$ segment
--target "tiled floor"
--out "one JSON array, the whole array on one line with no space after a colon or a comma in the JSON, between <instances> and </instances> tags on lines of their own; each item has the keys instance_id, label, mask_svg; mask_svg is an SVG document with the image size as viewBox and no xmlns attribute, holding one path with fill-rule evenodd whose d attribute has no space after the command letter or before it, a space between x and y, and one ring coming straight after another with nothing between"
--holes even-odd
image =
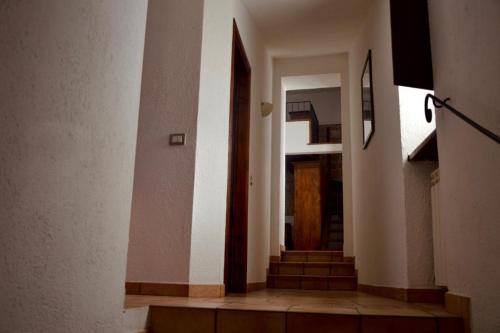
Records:
<instances>
[{"instance_id":1,"label":"tiled floor","mask_svg":"<svg viewBox=\"0 0 500 333\"><path fill-rule=\"evenodd\" d=\"M242 295L231 295L221 298L198 298L143 296L126 295L126 307L139 307L150 305L176 307L204 308L211 309L226 308L248 310L289 311L298 312L331 313L345 314L388 315L430 317L438 316L442 317L453 316L446 312L443 306L430 304L412 304L390 299L374 296L355 291L314 291L267 289Z\"/></svg>"},{"instance_id":2,"label":"tiled floor","mask_svg":"<svg viewBox=\"0 0 500 333\"><path fill-rule=\"evenodd\" d=\"M427 304L410 304L394 300L374 296L354 291L313 291L268 289L243 295L232 295L222 298L195 298L140 296L127 295L126 300L126 307L135 307L150 306L151 318L151 331L155 333L181 332L188 333L229 333L233 332L242 333L266 332L291 333L311 332L368 333L388 332L395 333L457 333L462 332L461 320L445 311L442 306Z\"/></svg>"}]
</instances>

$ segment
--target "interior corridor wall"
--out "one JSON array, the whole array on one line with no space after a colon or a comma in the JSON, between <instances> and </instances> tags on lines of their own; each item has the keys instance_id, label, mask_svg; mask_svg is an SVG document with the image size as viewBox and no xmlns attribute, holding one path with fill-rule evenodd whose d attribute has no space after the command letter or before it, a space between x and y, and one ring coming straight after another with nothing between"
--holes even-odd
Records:
<instances>
[{"instance_id":1,"label":"interior corridor wall","mask_svg":"<svg viewBox=\"0 0 500 333\"><path fill-rule=\"evenodd\" d=\"M408 156L434 129L435 123L428 124L425 119L424 112L425 95L430 91L395 86L393 82L392 49L389 0L376 0L372 4L369 16L350 53L351 96L352 114L353 194L354 234L355 252L360 284L404 288L428 289L435 288L434 278L431 205L430 200L430 173L437 168L437 163L427 162L408 162ZM361 91L360 82L363 68L369 48L372 50L372 60L375 130L374 135L367 148L363 149L361 118Z\"/></svg>"},{"instance_id":2,"label":"interior corridor wall","mask_svg":"<svg viewBox=\"0 0 500 333\"><path fill-rule=\"evenodd\" d=\"M498 255L500 251L500 147L449 112L437 111L438 148L440 157L440 203L441 221L446 229L448 289L452 293L472 297L472 332L500 332L500 317L497 312L500 300ZM493 0L470 1L464 0L430 0L429 5L435 88L436 95L441 98L451 97L450 104L483 126L496 133L500 134L500 96L498 92L500 85L500 43L498 37L500 29L500 2Z\"/></svg>"},{"instance_id":3,"label":"interior corridor wall","mask_svg":"<svg viewBox=\"0 0 500 333\"><path fill-rule=\"evenodd\" d=\"M132 191L142 65L146 19L147 1L55 0L35 1L3 0L0 4L0 299L0 332L122 332L124 289Z\"/></svg>"},{"instance_id":4,"label":"interior corridor wall","mask_svg":"<svg viewBox=\"0 0 500 333\"><path fill-rule=\"evenodd\" d=\"M196 139L196 125L198 109L203 13L203 0L184 1L180 0L150 0L148 12L138 133L128 259L127 282L187 283L189 279L189 267ZM169 135L173 133L186 133L186 142L185 146L169 146Z\"/></svg>"},{"instance_id":5,"label":"interior corridor wall","mask_svg":"<svg viewBox=\"0 0 500 333\"><path fill-rule=\"evenodd\" d=\"M427 137L435 128L435 121L427 123L424 113L425 96L433 91L399 86L398 90L401 127L402 156L405 196L406 234L407 244L408 288L435 288L434 273L434 259L432 229L431 185L430 178L431 173L438 168L438 163L433 161L424 161L412 162L408 161L408 157Z\"/></svg>"},{"instance_id":6,"label":"interior corridor wall","mask_svg":"<svg viewBox=\"0 0 500 333\"><path fill-rule=\"evenodd\" d=\"M191 242L190 284L222 284L224 277L224 261L227 189L231 66L231 60L233 29L233 18L236 20L252 71L250 129L250 161L249 172L253 185L249 186L248 253L248 283L257 282L265 282L269 252L270 188L270 163L271 117L262 117L260 111L260 102L270 101L271 62L265 51L260 33L243 5L237 0L205 0L200 87L200 95L198 108L196 162Z\"/></svg>"},{"instance_id":7,"label":"interior corridor wall","mask_svg":"<svg viewBox=\"0 0 500 333\"><path fill-rule=\"evenodd\" d=\"M270 255L275 256L280 256L280 245L284 245L285 205L285 106L286 99L285 91L282 87L282 81L284 77L337 73L341 73L341 116L342 124L350 124L349 101L349 69L347 53L314 57L278 58L273 60L273 79L272 84L274 111L272 115L272 146L271 187L271 220L270 243ZM342 163L344 184L343 190L344 204L344 249L345 255L353 255L352 231L351 172L351 137L349 125L343 125L342 131L343 159Z\"/></svg>"},{"instance_id":8,"label":"interior corridor wall","mask_svg":"<svg viewBox=\"0 0 500 333\"><path fill-rule=\"evenodd\" d=\"M401 135L398 88L393 84L393 76L389 0L374 0L368 17L349 54L349 66L351 89L351 132L353 200L354 243L359 284L397 287L407 287L408 282L404 179L403 174ZM372 52L372 70L375 129L372 139L367 148L363 150L361 110L361 80L363 67L370 48Z\"/></svg>"}]
</instances>

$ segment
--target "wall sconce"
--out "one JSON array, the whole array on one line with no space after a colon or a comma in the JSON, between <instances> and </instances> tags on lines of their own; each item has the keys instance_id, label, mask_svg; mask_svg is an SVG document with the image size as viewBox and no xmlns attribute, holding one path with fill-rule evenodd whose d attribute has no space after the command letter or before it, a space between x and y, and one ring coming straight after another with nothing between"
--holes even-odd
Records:
<instances>
[{"instance_id":1,"label":"wall sconce","mask_svg":"<svg viewBox=\"0 0 500 333\"><path fill-rule=\"evenodd\" d=\"M265 102L262 102L261 105L261 113L262 117L265 117L272 113L273 109L273 104Z\"/></svg>"}]
</instances>

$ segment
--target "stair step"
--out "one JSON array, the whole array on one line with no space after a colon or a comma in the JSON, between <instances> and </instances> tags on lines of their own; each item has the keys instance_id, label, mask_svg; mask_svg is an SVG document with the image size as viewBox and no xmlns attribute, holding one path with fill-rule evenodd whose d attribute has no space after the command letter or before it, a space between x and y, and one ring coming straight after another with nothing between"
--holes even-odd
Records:
<instances>
[{"instance_id":1,"label":"stair step","mask_svg":"<svg viewBox=\"0 0 500 333\"><path fill-rule=\"evenodd\" d=\"M297 306L291 306L297 302L296 296L289 305L270 305L264 302L257 304L238 303L226 304L209 303L202 305L198 302L185 302L181 304L174 304L155 306L151 306L150 317L150 332L162 333L167 332L174 332L193 333L197 332L216 333L227 332L250 333L272 333L276 332L289 333L314 332L357 332L361 333L376 332L389 332L393 333L408 332L426 332L433 333L442 332L464 333L463 319L444 312L433 317L418 309L413 311L412 315L408 316L401 315L401 309L392 310L382 306L379 311L384 315L365 315L360 313L356 307L351 309L335 307L328 305L315 305L301 304Z\"/></svg>"},{"instance_id":2,"label":"stair step","mask_svg":"<svg viewBox=\"0 0 500 333\"><path fill-rule=\"evenodd\" d=\"M282 261L287 262L344 262L343 255L343 251L286 251L282 253Z\"/></svg>"},{"instance_id":3,"label":"stair step","mask_svg":"<svg viewBox=\"0 0 500 333\"><path fill-rule=\"evenodd\" d=\"M320 290L357 290L357 280L356 276L340 276L336 277L330 276L297 275L280 275L268 274L267 288L284 289Z\"/></svg>"},{"instance_id":4,"label":"stair step","mask_svg":"<svg viewBox=\"0 0 500 333\"><path fill-rule=\"evenodd\" d=\"M355 276L355 270L354 263L347 262L329 263L314 263L308 262L302 263L286 262L270 263L269 273L275 275L289 275L322 276Z\"/></svg>"}]
</instances>

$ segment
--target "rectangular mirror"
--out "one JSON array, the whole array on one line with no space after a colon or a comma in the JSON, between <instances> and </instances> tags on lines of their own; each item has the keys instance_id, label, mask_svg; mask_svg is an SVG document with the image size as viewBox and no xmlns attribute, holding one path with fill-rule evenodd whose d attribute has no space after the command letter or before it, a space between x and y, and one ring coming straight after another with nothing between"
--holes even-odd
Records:
<instances>
[{"instance_id":1,"label":"rectangular mirror","mask_svg":"<svg viewBox=\"0 0 500 333\"><path fill-rule=\"evenodd\" d=\"M371 54L371 50L369 50L368 55L366 61L364 65L361 81L362 112L363 141L364 149L367 147L372 137L375 130L374 115L373 89L372 82L372 73Z\"/></svg>"}]
</instances>

